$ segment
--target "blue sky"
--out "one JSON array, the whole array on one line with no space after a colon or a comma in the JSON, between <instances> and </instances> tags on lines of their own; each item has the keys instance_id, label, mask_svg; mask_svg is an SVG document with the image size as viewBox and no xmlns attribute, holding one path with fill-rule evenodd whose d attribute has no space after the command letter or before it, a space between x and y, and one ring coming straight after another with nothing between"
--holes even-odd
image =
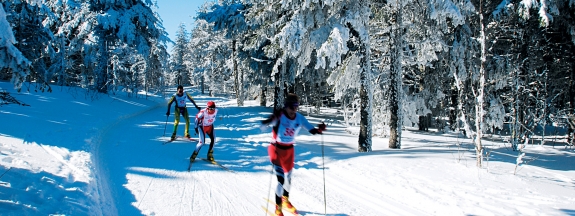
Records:
<instances>
[{"instance_id":1,"label":"blue sky","mask_svg":"<svg viewBox=\"0 0 575 216\"><path fill-rule=\"evenodd\" d=\"M201 5L205 2L211 0L158 0L158 12L163 21L164 26L169 35L168 36L174 41L176 33L178 27L180 23L184 22L186 24L186 28L189 32L194 21L194 17L196 16L196 12ZM168 51L171 51L171 43L168 47Z\"/></svg>"}]
</instances>

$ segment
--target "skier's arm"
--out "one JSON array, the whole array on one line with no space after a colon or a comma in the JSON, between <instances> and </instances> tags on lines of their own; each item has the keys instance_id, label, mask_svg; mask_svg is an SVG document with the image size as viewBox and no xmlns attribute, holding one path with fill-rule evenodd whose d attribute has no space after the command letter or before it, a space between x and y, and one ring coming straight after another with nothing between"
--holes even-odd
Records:
<instances>
[{"instance_id":1,"label":"skier's arm","mask_svg":"<svg viewBox=\"0 0 575 216\"><path fill-rule=\"evenodd\" d=\"M203 113L201 110L196 116L195 120L195 124L194 125L196 134L198 134L198 128L200 125L203 119Z\"/></svg>"},{"instance_id":2,"label":"skier's arm","mask_svg":"<svg viewBox=\"0 0 575 216\"><path fill-rule=\"evenodd\" d=\"M326 126L323 122L320 124L318 124L318 128L316 128L302 115L298 113L298 118L300 118L303 127L309 130L310 133L314 135L317 134L321 134L326 130Z\"/></svg>"},{"instance_id":3,"label":"skier's arm","mask_svg":"<svg viewBox=\"0 0 575 216\"><path fill-rule=\"evenodd\" d=\"M301 123L303 127L307 129L308 131L316 128L310 123L309 122L304 116L298 113L297 114L296 113L298 119L299 118Z\"/></svg>"},{"instance_id":4,"label":"skier's arm","mask_svg":"<svg viewBox=\"0 0 575 216\"><path fill-rule=\"evenodd\" d=\"M264 125L268 125L272 123L275 123L281 114L281 110L274 110L274 113L271 115L266 119L261 122L263 126Z\"/></svg>"},{"instance_id":5,"label":"skier's arm","mask_svg":"<svg viewBox=\"0 0 575 216\"><path fill-rule=\"evenodd\" d=\"M193 104L196 108L197 110L198 108L198 111L202 109L198 106L196 104L192 97L189 95L190 94L186 92L186 94L188 98Z\"/></svg>"},{"instance_id":6,"label":"skier's arm","mask_svg":"<svg viewBox=\"0 0 575 216\"><path fill-rule=\"evenodd\" d=\"M173 97L169 100L168 105L168 109L166 115L169 116L170 112L171 105L175 100L175 96L171 96Z\"/></svg>"}]
</instances>

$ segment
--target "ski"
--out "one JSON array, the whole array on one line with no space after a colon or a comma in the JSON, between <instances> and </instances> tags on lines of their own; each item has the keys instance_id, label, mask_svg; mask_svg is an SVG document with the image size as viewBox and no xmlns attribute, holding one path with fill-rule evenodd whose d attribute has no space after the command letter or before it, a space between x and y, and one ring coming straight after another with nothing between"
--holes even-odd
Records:
<instances>
[{"instance_id":1,"label":"ski","mask_svg":"<svg viewBox=\"0 0 575 216\"><path fill-rule=\"evenodd\" d=\"M220 164L215 161L211 161L205 158L203 158L197 157L199 158L195 158L198 159L202 160L211 164L219 167L223 169L224 170L234 173L235 173L235 172L227 167ZM190 171L194 162L190 161L189 164L189 165L187 170Z\"/></svg>"},{"instance_id":2,"label":"ski","mask_svg":"<svg viewBox=\"0 0 575 216\"><path fill-rule=\"evenodd\" d=\"M200 159L207 162L217 166L225 170L230 172L235 173L235 172L227 167L220 164L214 160L215 161L211 161L205 158L198 158Z\"/></svg>"},{"instance_id":3,"label":"ski","mask_svg":"<svg viewBox=\"0 0 575 216\"><path fill-rule=\"evenodd\" d=\"M269 209L264 206L261 206L263 210L264 209L268 214L268 215L272 216L276 216L274 212L272 212L276 210L274 210L270 211ZM294 214L290 212L287 210L283 209L282 212L283 213L284 211L288 213L284 213L284 215L288 215L301 216L300 214ZM275 204L274 205L275 207Z\"/></svg>"},{"instance_id":4,"label":"ski","mask_svg":"<svg viewBox=\"0 0 575 216\"><path fill-rule=\"evenodd\" d=\"M178 136L178 137L175 138L177 139L171 140L171 139L167 141L165 141L161 144L164 145L165 145L174 141L182 139L185 140L192 142L196 142L197 140L193 138L189 138L183 137Z\"/></svg>"},{"instance_id":5,"label":"ski","mask_svg":"<svg viewBox=\"0 0 575 216\"><path fill-rule=\"evenodd\" d=\"M276 216L275 213L272 212L264 206L261 206L263 210L264 209L267 213L268 215L272 216Z\"/></svg>"}]
</instances>

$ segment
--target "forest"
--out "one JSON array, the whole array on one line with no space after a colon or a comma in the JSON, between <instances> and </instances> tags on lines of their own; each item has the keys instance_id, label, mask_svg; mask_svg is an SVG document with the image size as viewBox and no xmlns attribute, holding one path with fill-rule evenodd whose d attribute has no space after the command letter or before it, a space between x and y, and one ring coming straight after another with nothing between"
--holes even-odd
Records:
<instances>
[{"instance_id":1,"label":"forest","mask_svg":"<svg viewBox=\"0 0 575 216\"><path fill-rule=\"evenodd\" d=\"M311 112L319 112L321 107L339 107L341 119L347 125L360 127L357 151L370 153L373 135L389 137L389 148L401 148L401 131L406 127L417 127L421 130L460 131L474 142L477 166L481 167L485 152L481 140L488 134L505 134L511 146L520 154L523 145L537 138L544 145L546 135L562 135L567 145L572 146L575 126L575 0L290 0L230 0L206 1L198 11L191 30L181 24L174 41L168 38L155 2L151 0L3 0L0 4L0 80L10 81L17 91L53 91L54 86L74 86L85 90L85 96L96 100L103 94L114 94L120 91L136 94L141 91L157 93L177 85L198 86L204 94L223 94L236 99L239 107L247 100L259 100L261 106L282 107L284 95L290 92L298 93L303 104L316 108ZM16 96L3 93L0 105L18 100ZM168 44L173 44L173 49L168 51Z\"/></svg>"}]
</instances>

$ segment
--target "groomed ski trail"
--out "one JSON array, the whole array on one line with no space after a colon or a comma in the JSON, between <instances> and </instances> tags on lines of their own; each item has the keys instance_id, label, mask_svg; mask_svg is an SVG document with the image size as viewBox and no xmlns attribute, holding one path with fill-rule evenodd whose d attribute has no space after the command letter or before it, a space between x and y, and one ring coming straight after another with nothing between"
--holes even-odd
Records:
<instances>
[{"instance_id":1,"label":"groomed ski trail","mask_svg":"<svg viewBox=\"0 0 575 216\"><path fill-rule=\"evenodd\" d=\"M226 171L209 163L194 163L191 173L186 170L190 156L195 147L195 142L184 142L167 145L160 145L165 125L165 105L161 104L144 111L124 118L109 126L102 132L99 153L95 155L100 163L100 181L107 181L103 185L109 188L108 197L102 197L115 208L105 211L106 215L266 215L262 207L268 204L262 197L272 198L277 181L272 174L267 152L270 136L269 131L262 133L259 128L259 123L271 110L263 107L232 107L218 106L219 112L215 127L217 139L214 148L214 156L219 163L231 169L234 173ZM353 179L336 179L339 172L350 172L345 169L326 169L326 177L330 181L327 186L327 215L365 215L376 214L391 215L395 214L412 215L419 215L423 212L405 203L399 202L384 194L380 194L369 190L379 186L373 185L365 188L353 186ZM302 215L323 215L324 209L322 169L314 166L307 168L296 165L294 172L291 201ZM317 151L319 136L311 136L297 141L316 146L311 154L321 156L321 151ZM217 100L217 98L195 98L198 104L204 106L206 100ZM298 145L296 153L310 152L305 145ZM168 121L166 137L173 127L173 114ZM207 153L208 145L204 145L199 154L203 158ZM178 132L183 134L184 121L180 121ZM132 133L125 134L122 129L129 127ZM332 129L330 133L346 133ZM305 160L296 155L296 162ZM317 125L317 119L310 120ZM193 130L192 122L189 130Z\"/></svg>"},{"instance_id":2,"label":"groomed ski trail","mask_svg":"<svg viewBox=\"0 0 575 216\"><path fill-rule=\"evenodd\" d=\"M194 164L191 173L185 170L189 157L195 147L196 142L185 142L159 146L158 141L162 139L165 121L161 117L165 110L165 105L161 104L142 112L128 116L108 126L97 136L100 141L100 148L95 156L101 165L99 177L101 188L108 193L102 199L114 207L106 211L106 215L241 215L251 215L255 212L263 212L259 206L264 202L255 201L253 205L246 205L245 200L251 197L260 197L266 193L267 188L261 186L261 181L246 181L241 179L251 179L258 175L268 176L262 172L236 173L230 172L206 162ZM123 127L137 127L143 131L127 134L121 133ZM177 133L183 133L185 121L182 117ZM173 114L168 121L168 129L173 128ZM207 153L207 144L199 151L202 155ZM190 115L190 130L193 130L193 115ZM230 163L225 160L218 160L219 164ZM216 150L216 157L225 153ZM222 137L217 137L221 140L230 140ZM217 123L226 123L219 119ZM220 115L226 115L224 110ZM225 131L219 131L221 136Z\"/></svg>"}]
</instances>

